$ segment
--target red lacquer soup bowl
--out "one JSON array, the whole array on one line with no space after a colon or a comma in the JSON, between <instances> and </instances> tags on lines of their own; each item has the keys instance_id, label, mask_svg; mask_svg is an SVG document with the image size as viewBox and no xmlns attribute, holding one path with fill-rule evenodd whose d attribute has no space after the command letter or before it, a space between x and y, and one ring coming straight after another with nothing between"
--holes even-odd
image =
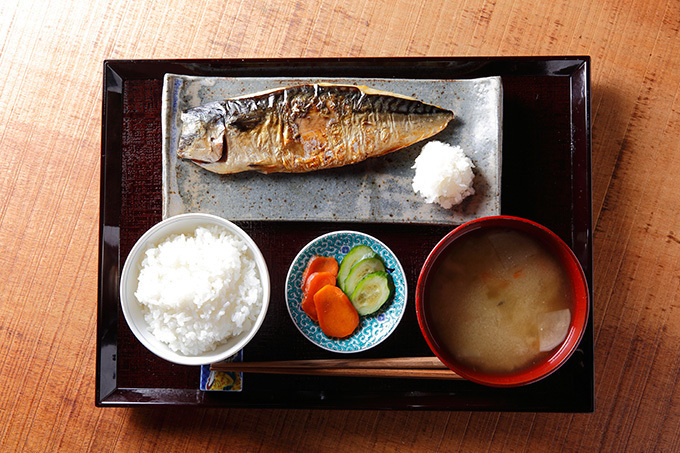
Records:
<instances>
[{"instance_id":1,"label":"red lacquer soup bowl","mask_svg":"<svg viewBox=\"0 0 680 453\"><path fill-rule=\"evenodd\" d=\"M437 244L428 256L421 270L417 284L415 298L417 317L422 333L433 352L447 367L466 379L481 384L498 387L512 387L533 383L551 374L567 361L577 347L583 335L589 314L589 291L585 275L578 260L570 248L554 233L538 223L522 218L507 216L494 216L473 220L454 229ZM522 361L521 366L512 361L515 350ZM484 294L477 298L470 298L470 294ZM549 287L545 281L558 283ZM541 267L545 261L551 265ZM531 289L521 293L521 288ZM507 354L503 348L513 351Z\"/></svg>"}]
</instances>

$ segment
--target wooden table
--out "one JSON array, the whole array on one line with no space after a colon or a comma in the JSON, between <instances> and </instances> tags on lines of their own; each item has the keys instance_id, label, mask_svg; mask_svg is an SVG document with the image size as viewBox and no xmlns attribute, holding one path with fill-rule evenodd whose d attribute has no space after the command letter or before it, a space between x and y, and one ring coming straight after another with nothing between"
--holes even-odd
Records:
<instances>
[{"instance_id":1,"label":"wooden table","mask_svg":"<svg viewBox=\"0 0 680 453\"><path fill-rule=\"evenodd\" d=\"M680 171L680 3L671 1L583 2L382 2L225 2L197 1L190 6L174 2L161 9L156 2L48 2L11 0L0 5L0 117L0 263L5 275L0 284L0 445L7 450L113 450L348 451L367 450L442 451L465 450L676 451L680 449L680 304L676 296L680 285L680 215L676 174ZM592 180L594 284L595 411L591 414L504 413L482 412L138 407L100 408L94 406L95 390L102 94L102 61L106 59L161 58L512 56L522 55L590 55L592 67Z\"/></svg>"}]
</instances>

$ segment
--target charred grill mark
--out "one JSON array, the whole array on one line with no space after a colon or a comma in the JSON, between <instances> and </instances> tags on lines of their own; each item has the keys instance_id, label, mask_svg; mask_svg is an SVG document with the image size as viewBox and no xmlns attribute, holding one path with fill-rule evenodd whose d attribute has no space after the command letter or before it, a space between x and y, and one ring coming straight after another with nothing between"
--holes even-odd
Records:
<instances>
[{"instance_id":1,"label":"charred grill mark","mask_svg":"<svg viewBox=\"0 0 680 453\"><path fill-rule=\"evenodd\" d=\"M260 110L256 110L251 113L239 116L233 117L228 121L228 125L234 127L240 132L247 132L255 128L265 120L265 112Z\"/></svg>"}]
</instances>

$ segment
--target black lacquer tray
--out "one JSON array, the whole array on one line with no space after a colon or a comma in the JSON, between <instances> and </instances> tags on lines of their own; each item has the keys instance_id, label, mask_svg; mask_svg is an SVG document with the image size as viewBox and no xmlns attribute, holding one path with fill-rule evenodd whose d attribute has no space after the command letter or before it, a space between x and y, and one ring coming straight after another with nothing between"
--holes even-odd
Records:
<instances>
[{"instance_id":1,"label":"black lacquer tray","mask_svg":"<svg viewBox=\"0 0 680 453\"><path fill-rule=\"evenodd\" d=\"M104 67L96 386L97 406L122 406L153 404L236 407L387 409L588 412L593 410L593 345L590 81L590 58L589 57L501 57L350 59L154 60L105 61ZM501 75L503 86L503 125L502 214L522 216L546 225L570 245L583 266L591 290L591 317L577 351L559 371L540 382L519 388L496 389L464 381L293 376L246 373L242 392L204 392L199 390L200 368L174 365L149 353L129 331L119 307L118 282L124 261L133 244L149 227L161 220L162 199L161 130L161 98L164 73L210 76L253 77L353 77L462 79ZM390 247L402 262L410 289L406 313L396 331L381 345L352 357L388 357L432 355L418 327L413 301L418 273L430 249L450 230L451 226L363 223L247 221L238 224L251 235L264 254L271 272L272 296L265 324L244 351L245 361L326 358L338 356L314 346L297 331L285 307L284 287L287 270L298 251L313 238L333 230L352 229L374 235Z\"/></svg>"}]
</instances>

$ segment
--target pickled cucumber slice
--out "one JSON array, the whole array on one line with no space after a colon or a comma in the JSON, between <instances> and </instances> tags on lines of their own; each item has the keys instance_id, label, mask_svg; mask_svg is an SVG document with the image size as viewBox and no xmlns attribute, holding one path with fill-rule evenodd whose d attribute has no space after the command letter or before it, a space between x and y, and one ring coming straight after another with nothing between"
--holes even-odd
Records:
<instances>
[{"instance_id":1,"label":"pickled cucumber slice","mask_svg":"<svg viewBox=\"0 0 680 453\"><path fill-rule=\"evenodd\" d=\"M382 261L378 256L372 256L374 257L365 258L357 262L351 269L344 283L344 287L343 291L350 297L360 281L366 276L371 273L382 271L383 273L386 269Z\"/></svg>"},{"instance_id":2,"label":"pickled cucumber slice","mask_svg":"<svg viewBox=\"0 0 680 453\"><path fill-rule=\"evenodd\" d=\"M345 282L353 266L358 262L366 258L377 256L373 250L369 246L363 245L357 245L352 248L343 259L338 270L337 284L344 292L345 288Z\"/></svg>"},{"instance_id":3,"label":"pickled cucumber slice","mask_svg":"<svg viewBox=\"0 0 680 453\"><path fill-rule=\"evenodd\" d=\"M351 302L357 311L359 315L363 316L371 314L377 311L391 298L394 291L394 285L389 274L383 271L378 271L367 275L359 282L354 291L350 297Z\"/></svg>"}]
</instances>

